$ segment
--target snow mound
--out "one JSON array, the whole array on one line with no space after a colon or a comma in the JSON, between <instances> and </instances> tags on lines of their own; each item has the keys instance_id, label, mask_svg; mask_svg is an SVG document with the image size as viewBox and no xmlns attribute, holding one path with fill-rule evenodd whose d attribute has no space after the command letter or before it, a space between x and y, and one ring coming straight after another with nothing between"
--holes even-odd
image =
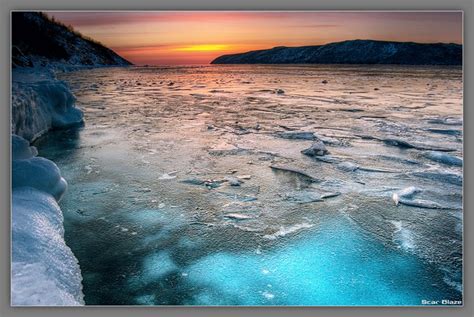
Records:
<instances>
[{"instance_id":1,"label":"snow mound","mask_svg":"<svg viewBox=\"0 0 474 317\"><path fill-rule=\"evenodd\" d=\"M39 306L62 305L83 305L82 280L80 269L76 258L64 240L63 215L57 202L66 189L66 181L61 177L58 167L52 162L44 158L36 157L36 149L30 146L26 140L14 135L12 139L12 150L13 156L12 167L12 259L11 284L11 305L34 305Z\"/></svg>"},{"instance_id":2,"label":"snow mound","mask_svg":"<svg viewBox=\"0 0 474 317\"><path fill-rule=\"evenodd\" d=\"M59 169L56 164L51 161L41 157L35 157L28 159L12 160L12 172L13 176L12 181L12 188L14 189L20 187L31 187L52 195L55 199L59 201L66 190L67 186L65 179L61 177Z\"/></svg>"},{"instance_id":3,"label":"snow mound","mask_svg":"<svg viewBox=\"0 0 474 317\"><path fill-rule=\"evenodd\" d=\"M31 158L37 155L37 151L35 147L30 145L28 141L16 135L12 135L12 160L27 159Z\"/></svg>"},{"instance_id":4,"label":"snow mound","mask_svg":"<svg viewBox=\"0 0 474 317\"><path fill-rule=\"evenodd\" d=\"M42 134L53 128L65 128L83 123L83 114L81 110L75 107L75 98L65 83L54 78L54 76L46 74L42 71L29 69L29 72L18 70L13 71L12 92L12 133L20 136L29 141L34 140ZM41 76L33 76L41 71Z\"/></svg>"}]
</instances>

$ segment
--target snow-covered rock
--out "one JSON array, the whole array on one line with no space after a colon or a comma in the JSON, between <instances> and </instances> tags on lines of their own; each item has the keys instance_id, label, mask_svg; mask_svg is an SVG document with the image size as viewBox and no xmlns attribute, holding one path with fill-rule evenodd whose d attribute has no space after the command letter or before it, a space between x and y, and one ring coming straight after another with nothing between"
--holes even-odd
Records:
<instances>
[{"instance_id":1,"label":"snow-covered rock","mask_svg":"<svg viewBox=\"0 0 474 317\"><path fill-rule=\"evenodd\" d=\"M12 254L11 279L11 304L16 306L25 305L45 306L54 305L83 305L82 280L80 269L76 258L64 240L63 215L58 205L58 201L66 189L66 181L61 177L58 167L52 162L44 158L36 157L37 151L25 140L13 134L12 141Z\"/></svg>"},{"instance_id":2,"label":"snow-covered rock","mask_svg":"<svg viewBox=\"0 0 474 317\"><path fill-rule=\"evenodd\" d=\"M15 69L12 74L12 133L20 136L30 141L35 139L42 134L53 128L63 128L81 124L83 121L83 114L81 110L75 107L75 98L65 83L54 78L54 75L44 69L28 69L28 71Z\"/></svg>"}]
</instances>

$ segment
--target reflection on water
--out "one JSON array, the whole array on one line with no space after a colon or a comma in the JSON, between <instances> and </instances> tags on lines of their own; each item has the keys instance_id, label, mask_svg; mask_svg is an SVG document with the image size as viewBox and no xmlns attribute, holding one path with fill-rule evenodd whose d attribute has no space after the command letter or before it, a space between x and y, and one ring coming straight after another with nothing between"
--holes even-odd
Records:
<instances>
[{"instance_id":1,"label":"reflection on water","mask_svg":"<svg viewBox=\"0 0 474 317\"><path fill-rule=\"evenodd\" d=\"M462 86L460 70L455 68L256 66L211 66L197 67L102 69L62 74L72 87L85 114L86 126L81 130L53 131L37 142L40 154L55 161L70 185L61 207L65 214L66 240L81 264L86 304L197 305L420 305L422 299L461 299L462 237L462 186L445 180L445 175L462 175L462 167L445 165L427 159L419 149L395 147L378 140L359 137L367 134L378 138L397 137L413 143L451 148L450 154L462 157ZM313 141L281 138L277 134L286 131L312 131L323 139L335 163L319 161L301 154ZM390 197L395 190L415 185L423 189L422 198L444 205L444 209L427 209L394 204ZM341 169L340 162L349 162L363 168L354 170ZM269 166L283 166L291 171L274 170ZM429 170L431 178L422 177Z\"/></svg>"}]
</instances>

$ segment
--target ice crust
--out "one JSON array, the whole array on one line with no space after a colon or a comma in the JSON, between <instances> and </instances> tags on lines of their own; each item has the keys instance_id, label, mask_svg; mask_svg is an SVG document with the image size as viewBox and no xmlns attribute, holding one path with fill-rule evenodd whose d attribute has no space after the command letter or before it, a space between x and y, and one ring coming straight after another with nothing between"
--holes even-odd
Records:
<instances>
[{"instance_id":1,"label":"ice crust","mask_svg":"<svg viewBox=\"0 0 474 317\"><path fill-rule=\"evenodd\" d=\"M15 306L29 305L40 306L63 305L72 306L84 304L81 283L82 279L78 262L71 250L66 244L64 238L63 215L58 203L66 189L67 183L61 176L59 169L53 162L41 157L36 157L37 152L35 148L30 146L29 142L13 134L12 139L12 256L11 279L11 304Z\"/></svg>"},{"instance_id":2,"label":"ice crust","mask_svg":"<svg viewBox=\"0 0 474 317\"><path fill-rule=\"evenodd\" d=\"M54 78L53 73L40 69L32 69L24 70L18 69L13 72L12 89L12 118L11 127L12 133L22 137L28 141L32 141L49 130L55 128L66 128L72 126L81 124L83 121L83 114L81 110L75 107L75 98L65 83Z\"/></svg>"}]
</instances>

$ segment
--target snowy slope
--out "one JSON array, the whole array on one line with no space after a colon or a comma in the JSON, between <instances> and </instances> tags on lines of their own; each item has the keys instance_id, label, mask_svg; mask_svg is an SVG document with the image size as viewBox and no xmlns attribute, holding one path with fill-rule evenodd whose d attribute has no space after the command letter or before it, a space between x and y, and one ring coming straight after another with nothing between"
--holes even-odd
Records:
<instances>
[{"instance_id":1,"label":"snowy slope","mask_svg":"<svg viewBox=\"0 0 474 317\"><path fill-rule=\"evenodd\" d=\"M108 48L97 42L87 38L70 28L51 19L42 13L38 12L12 12L12 67L19 67L46 66L61 68L68 66L125 66L132 64Z\"/></svg>"},{"instance_id":2,"label":"snowy slope","mask_svg":"<svg viewBox=\"0 0 474 317\"><path fill-rule=\"evenodd\" d=\"M211 64L392 64L415 65L462 65L462 45L456 44L446 44L442 43L426 44L407 42L396 42L365 40L351 40L346 41L316 46L292 47L276 47L271 49L254 51L243 53L220 56L211 62Z\"/></svg>"},{"instance_id":3,"label":"snowy slope","mask_svg":"<svg viewBox=\"0 0 474 317\"><path fill-rule=\"evenodd\" d=\"M80 269L77 260L64 240L63 216L58 204L67 187L66 181L61 177L59 169L53 162L36 156L37 152L24 138L12 135L12 256L11 277L11 304L15 306L28 305L42 306L57 305L83 305L82 280Z\"/></svg>"}]
</instances>

